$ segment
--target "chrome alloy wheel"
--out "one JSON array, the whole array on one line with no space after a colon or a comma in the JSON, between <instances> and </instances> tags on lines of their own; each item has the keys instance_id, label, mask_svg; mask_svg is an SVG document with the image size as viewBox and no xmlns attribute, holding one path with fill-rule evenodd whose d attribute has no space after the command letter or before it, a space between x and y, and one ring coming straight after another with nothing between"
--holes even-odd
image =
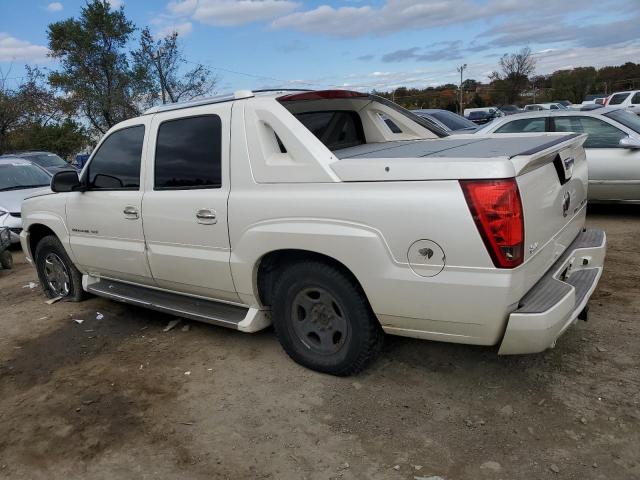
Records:
<instances>
[{"instance_id":1,"label":"chrome alloy wheel","mask_svg":"<svg viewBox=\"0 0 640 480\"><path fill-rule=\"evenodd\" d=\"M55 296L60 296L64 297L68 295L70 291L70 276L64 263L56 253L48 253L44 259L44 274L47 285L51 293Z\"/></svg>"}]
</instances>

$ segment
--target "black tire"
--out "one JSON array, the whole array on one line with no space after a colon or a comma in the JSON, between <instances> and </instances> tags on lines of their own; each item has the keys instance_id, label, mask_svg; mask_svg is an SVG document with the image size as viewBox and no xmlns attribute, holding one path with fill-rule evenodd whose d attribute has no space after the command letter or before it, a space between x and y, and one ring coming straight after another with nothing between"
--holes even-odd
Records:
<instances>
[{"instance_id":1,"label":"black tire","mask_svg":"<svg viewBox=\"0 0 640 480\"><path fill-rule=\"evenodd\" d=\"M3 269L9 270L13 268L13 258L11 252L7 250L5 250L0 253L0 265L1 265Z\"/></svg>"},{"instance_id":2,"label":"black tire","mask_svg":"<svg viewBox=\"0 0 640 480\"><path fill-rule=\"evenodd\" d=\"M69 301L79 302L85 297L85 293L82 288L82 275L73 264L58 238L52 235L41 238L35 249L34 260L40 282L47 297L52 298L60 296ZM68 292L65 294L54 287L58 282L50 282L47 276L45 262L48 258L56 261L60 261L66 275L67 282L66 283Z\"/></svg>"},{"instance_id":3,"label":"black tire","mask_svg":"<svg viewBox=\"0 0 640 480\"><path fill-rule=\"evenodd\" d=\"M348 376L360 372L374 360L381 350L384 334L360 286L351 278L335 267L318 261L305 261L286 268L279 274L275 284L272 306L274 328L278 339L286 352L296 362L310 369L339 376Z\"/></svg>"}]
</instances>

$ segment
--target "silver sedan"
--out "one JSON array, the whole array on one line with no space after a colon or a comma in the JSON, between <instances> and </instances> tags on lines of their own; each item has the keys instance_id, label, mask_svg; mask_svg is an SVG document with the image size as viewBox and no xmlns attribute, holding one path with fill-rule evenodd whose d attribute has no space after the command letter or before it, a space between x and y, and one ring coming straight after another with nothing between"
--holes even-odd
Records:
<instances>
[{"instance_id":1,"label":"silver sedan","mask_svg":"<svg viewBox=\"0 0 640 480\"><path fill-rule=\"evenodd\" d=\"M19 243L19 235L22 229L21 208L22 201L29 196L44 190L49 191L51 176L46 170L28 161L13 157L2 157L0 161L0 227L9 227L11 234L11 243Z\"/></svg>"},{"instance_id":2,"label":"silver sedan","mask_svg":"<svg viewBox=\"0 0 640 480\"><path fill-rule=\"evenodd\" d=\"M552 110L523 113L497 119L477 132L476 135L508 133L560 132L588 133L588 137L584 145L589 169L589 201L640 201L640 117L627 110L606 107L593 111L584 111Z\"/></svg>"}]
</instances>

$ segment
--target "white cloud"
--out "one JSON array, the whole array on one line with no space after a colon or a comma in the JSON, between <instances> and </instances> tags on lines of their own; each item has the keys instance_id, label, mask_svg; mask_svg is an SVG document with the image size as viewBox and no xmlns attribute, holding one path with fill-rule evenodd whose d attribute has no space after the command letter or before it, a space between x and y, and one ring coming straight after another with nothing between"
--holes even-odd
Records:
<instances>
[{"instance_id":1,"label":"white cloud","mask_svg":"<svg viewBox=\"0 0 640 480\"><path fill-rule=\"evenodd\" d=\"M640 42L635 41L623 44L594 47L558 48L544 50L535 54L537 60L536 73L541 74L549 74L561 69L565 69L588 66L592 66L598 68L611 65L620 65L637 58L640 54Z\"/></svg>"},{"instance_id":2,"label":"white cloud","mask_svg":"<svg viewBox=\"0 0 640 480\"><path fill-rule=\"evenodd\" d=\"M170 2L167 7L170 12L176 15L189 15L193 13L197 7L198 3L197 0L179 0Z\"/></svg>"},{"instance_id":3,"label":"white cloud","mask_svg":"<svg viewBox=\"0 0 640 480\"><path fill-rule=\"evenodd\" d=\"M57 12L63 10L63 4L59 2L52 2L47 5L47 10L51 12Z\"/></svg>"},{"instance_id":4,"label":"white cloud","mask_svg":"<svg viewBox=\"0 0 640 480\"><path fill-rule=\"evenodd\" d=\"M18 39L6 33L0 32L0 61L13 61L17 60L24 61L49 61L47 55L49 51L47 47L33 44L27 41Z\"/></svg>"},{"instance_id":5,"label":"white cloud","mask_svg":"<svg viewBox=\"0 0 640 480\"><path fill-rule=\"evenodd\" d=\"M268 21L280 16L288 14L300 6L300 3L290 0L177 0L169 3L167 8L174 15L191 18L205 24L217 26L232 26L261 21Z\"/></svg>"},{"instance_id":6,"label":"white cloud","mask_svg":"<svg viewBox=\"0 0 640 480\"><path fill-rule=\"evenodd\" d=\"M119 9L122 5L123 7L124 1L122 0L107 0L111 7L111 8L115 9Z\"/></svg>"},{"instance_id":7,"label":"white cloud","mask_svg":"<svg viewBox=\"0 0 640 480\"><path fill-rule=\"evenodd\" d=\"M321 5L314 9L290 14L272 21L272 28L289 28L305 32L347 37L370 34L377 35L412 29L425 29L467 22L497 15L510 14L517 6L513 0L496 0L479 4L466 0L429 0L425 1L407 0L386 0L382 6L376 7L371 5L334 7L327 5Z\"/></svg>"}]
</instances>

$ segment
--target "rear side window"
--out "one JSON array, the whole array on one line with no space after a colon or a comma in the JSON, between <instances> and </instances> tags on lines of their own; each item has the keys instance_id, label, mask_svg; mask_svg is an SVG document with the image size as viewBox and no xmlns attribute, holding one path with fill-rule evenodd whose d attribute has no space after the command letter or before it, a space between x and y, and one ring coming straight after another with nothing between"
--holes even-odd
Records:
<instances>
[{"instance_id":1,"label":"rear side window","mask_svg":"<svg viewBox=\"0 0 640 480\"><path fill-rule=\"evenodd\" d=\"M496 130L495 133L514 133L537 132L545 132L545 124L546 120L543 116L539 118L515 120L507 123Z\"/></svg>"},{"instance_id":2,"label":"rear side window","mask_svg":"<svg viewBox=\"0 0 640 480\"><path fill-rule=\"evenodd\" d=\"M631 93L619 93L621 94L616 94L612 96L610 102L609 100L609 105L617 105L622 104L625 100L630 94Z\"/></svg>"},{"instance_id":3,"label":"rear side window","mask_svg":"<svg viewBox=\"0 0 640 480\"><path fill-rule=\"evenodd\" d=\"M112 133L104 140L88 166L88 188L94 190L138 190L140 185L140 168L145 127L142 125L122 129Z\"/></svg>"},{"instance_id":4,"label":"rear side window","mask_svg":"<svg viewBox=\"0 0 640 480\"><path fill-rule=\"evenodd\" d=\"M636 93L635 93L631 101L632 104L640 104L640 92Z\"/></svg>"},{"instance_id":5,"label":"rear side window","mask_svg":"<svg viewBox=\"0 0 640 480\"><path fill-rule=\"evenodd\" d=\"M158 130L155 158L154 190L221 188L221 120L216 114L166 121L161 124Z\"/></svg>"},{"instance_id":6,"label":"rear side window","mask_svg":"<svg viewBox=\"0 0 640 480\"><path fill-rule=\"evenodd\" d=\"M584 145L585 148L618 148L620 139L627 137L626 133L611 125L599 119L588 117L558 117L554 119L555 127L555 131L562 132L588 133L588 137Z\"/></svg>"},{"instance_id":7,"label":"rear side window","mask_svg":"<svg viewBox=\"0 0 640 480\"><path fill-rule=\"evenodd\" d=\"M320 140L326 146L331 150L335 150L360 145L366 143L361 120L358 114L354 111L321 111L296 114L296 118Z\"/></svg>"}]
</instances>

